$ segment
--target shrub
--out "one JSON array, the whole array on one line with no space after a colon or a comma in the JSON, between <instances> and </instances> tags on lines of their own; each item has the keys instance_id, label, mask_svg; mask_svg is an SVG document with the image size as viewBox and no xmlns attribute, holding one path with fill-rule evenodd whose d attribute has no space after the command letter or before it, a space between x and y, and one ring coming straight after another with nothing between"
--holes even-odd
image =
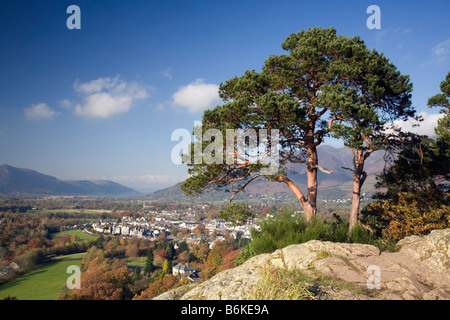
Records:
<instances>
[{"instance_id":1,"label":"shrub","mask_svg":"<svg viewBox=\"0 0 450 320\"><path fill-rule=\"evenodd\" d=\"M20 266L20 270L19 273L25 273L31 270L37 266L38 265L43 263L45 259L45 253L43 249L36 249L34 250L28 251L22 254L15 258L15 262Z\"/></svg>"},{"instance_id":2,"label":"shrub","mask_svg":"<svg viewBox=\"0 0 450 320\"><path fill-rule=\"evenodd\" d=\"M270 253L292 244L297 244L306 242L310 240L317 240L339 242L347 242L366 243L375 244L373 236L368 231L361 228L357 225L349 236L348 231L348 222L347 222L335 216L330 223L318 217L307 223L304 217L299 217L293 216L289 211L284 211L283 213L272 218L266 219L260 222L260 231L252 229L252 240L250 244L242 249L235 263L238 266L253 256L264 253Z\"/></svg>"},{"instance_id":3,"label":"shrub","mask_svg":"<svg viewBox=\"0 0 450 320\"><path fill-rule=\"evenodd\" d=\"M404 192L398 193L394 199L374 202L366 206L363 210L363 216L366 222L381 236L387 241L397 241L409 235L426 235L434 229L442 229L450 227L450 194L444 194L431 190L413 192Z\"/></svg>"}]
</instances>

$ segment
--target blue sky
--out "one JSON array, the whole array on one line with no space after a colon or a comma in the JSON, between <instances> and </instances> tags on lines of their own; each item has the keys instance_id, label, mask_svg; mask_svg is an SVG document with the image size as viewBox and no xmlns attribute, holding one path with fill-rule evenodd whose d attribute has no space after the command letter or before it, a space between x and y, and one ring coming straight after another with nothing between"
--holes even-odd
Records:
<instances>
[{"instance_id":1,"label":"blue sky","mask_svg":"<svg viewBox=\"0 0 450 320\"><path fill-rule=\"evenodd\" d=\"M0 163L29 168L64 179L110 179L141 190L150 190L172 185L187 175L186 167L173 165L170 152L177 143L170 140L172 131L179 128L192 129L195 120L200 120L204 109L218 104L216 89L219 84L250 69L259 70L270 54L282 54L281 44L288 35L310 27L335 27L338 33L348 36L360 35L368 47L385 53L403 74L409 74L414 85L413 104L426 120L420 130L431 133L439 112L426 107L427 98L439 92L439 85L450 69L450 44L449 1L275 1L101 1L97 0L45 1L10 1L3 1L0 13L0 145ZM373 3L381 8L381 30L370 30L366 27L367 7ZM66 25L68 5L77 4L81 10L81 30L69 30Z\"/></svg>"}]
</instances>

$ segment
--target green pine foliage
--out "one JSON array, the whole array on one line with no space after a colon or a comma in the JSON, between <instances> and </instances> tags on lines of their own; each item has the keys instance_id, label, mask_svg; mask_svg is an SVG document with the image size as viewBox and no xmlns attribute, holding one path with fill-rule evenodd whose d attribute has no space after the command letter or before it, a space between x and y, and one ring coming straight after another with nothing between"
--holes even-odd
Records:
<instances>
[{"instance_id":1,"label":"green pine foliage","mask_svg":"<svg viewBox=\"0 0 450 320\"><path fill-rule=\"evenodd\" d=\"M366 206L362 212L363 223L369 225L381 242L386 243L397 241L408 235L425 235L434 229L441 229L450 227L450 130L450 71L440 86L442 92L430 98L427 104L431 107L439 107L444 115L438 122L435 132L437 136L436 139L419 136L413 136L402 146L402 150L397 154L397 158L389 169L382 173L378 177L377 187L385 190L375 195L376 201Z\"/></svg>"},{"instance_id":2,"label":"green pine foliage","mask_svg":"<svg viewBox=\"0 0 450 320\"><path fill-rule=\"evenodd\" d=\"M385 147L389 142L381 132L387 120L404 119L415 114L410 102L412 87L409 77L401 74L385 55L369 49L359 37L339 36L334 28L310 28L290 34L281 45L286 54L272 55L264 62L261 73L249 69L240 77L236 76L220 84L219 93L225 103L203 113L202 127L193 128L196 142L192 143L190 151L184 158L190 176L180 187L188 195L202 192L209 189L224 189L232 192L231 201L236 194L242 191L252 182L258 180L274 181L287 184L297 197L308 220L317 213L317 174L320 167L317 155L317 148L332 132L336 137L344 139L346 145L367 154L361 157L357 175L364 175L363 162L371 152ZM226 145L227 139L222 139L230 129L239 129L245 132L279 129L280 153L278 167L275 173L266 171L267 165L260 158L257 162L250 161L249 151L235 155ZM308 186L304 195L286 175L287 164L305 162ZM223 161L207 161L203 158L212 145L214 150L214 159ZM214 143L200 139L209 130L214 130ZM271 143L257 137L257 145L264 144L269 149ZM229 162L230 155L237 160Z\"/></svg>"},{"instance_id":3,"label":"green pine foliage","mask_svg":"<svg viewBox=\"0 0 450 320\"><path fill-rule=\"evenodd\" d=\"M234 225L241 225L245 224L248 220L253 218L257 215L248 207L248 205L244 203L240 204L232 204L223 209L220 213L220 217L226 221L230 222Z\"/></svg>"},{"instance_id":4,"label":"green pine foliage","mask_svg":"<svg viewBox=\"0 0 450 320\"><path fill-rule=\"evenodd\" d=\"M154 271L155 267L153 263L154 258L153 253L153 252L150 248L147 252L147 256L146 263L144 268L144 272L145 274L149 274Z\"/></svg>"}]
</instances>

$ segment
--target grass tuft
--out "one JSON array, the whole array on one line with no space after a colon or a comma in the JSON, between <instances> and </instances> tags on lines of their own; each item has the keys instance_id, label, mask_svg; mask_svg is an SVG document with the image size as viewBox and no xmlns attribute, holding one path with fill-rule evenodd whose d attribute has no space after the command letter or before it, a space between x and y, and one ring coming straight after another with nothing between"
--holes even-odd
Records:
<instances>
[{"instance_id":1,"label":"grass tuft","mask_svg":"<svg viewBox=\"0 0 450 320\"><path fill-rule=\"evenodd\" d=\"M310 300L314 299L314 295L308 290L304 284L305 277L301 272L295 271L290 271L270 266L266 266L262 271L262 276L255 289L247 297L244 293L244 299L257 300Z\"/></svg>"}]
</instances>

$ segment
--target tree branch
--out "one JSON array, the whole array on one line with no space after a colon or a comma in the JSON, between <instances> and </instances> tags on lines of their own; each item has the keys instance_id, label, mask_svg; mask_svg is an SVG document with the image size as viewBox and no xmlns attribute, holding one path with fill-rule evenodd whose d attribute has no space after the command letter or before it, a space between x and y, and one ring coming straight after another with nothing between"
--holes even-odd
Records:
<instances>
[{"instance_id":1,"label":"tree branch","mask_svg":"<svg viewBox=\"0 0 450 320\"><path fill-rule=\"evenodd\" d=\"M287 184L294 193L299 201L302 205L303 206L306 202L307 200L301 191L290 179L285 176L278 175L274 175L272 176L280 182L283 182Z\"/></svg>"},{"instance_id":2,"label":"tree branch","mask_svg":"<svg viewBox=\"0 0 450 320\"><path fill-rule=\"evenodd\" d=\"M322 172L327 174L331 174L335 173L333 171L329 171L324 169L320 166L318 165L313 166L318 169Z\"/></svg>"},{"instance_id":3,"label":"tree branch","mask_svg":"<svg viewBox=\"0 0 450 320\"><path fill-rule=\"evenodd\" d=\"M341 116L336 115L336 116L331 119L330 119L329 123L328 130L331 130L332 125L334 121L340 120L344 120L343 119Z\"/></svg>"},{"instance_id":4,"label":"tree branch","mask_svg":"<svg viewBox=\"0 0 450 320\"><path fill-rule=\"evenodd\" d=\"M248 181L242 186L240 186L237 190L231 197L229 203L231 206L231 203L235 196L240 192L245 189L247 185L256 179L262 176L263 175L256 175Z\"/></svg>"}]
</instances>

